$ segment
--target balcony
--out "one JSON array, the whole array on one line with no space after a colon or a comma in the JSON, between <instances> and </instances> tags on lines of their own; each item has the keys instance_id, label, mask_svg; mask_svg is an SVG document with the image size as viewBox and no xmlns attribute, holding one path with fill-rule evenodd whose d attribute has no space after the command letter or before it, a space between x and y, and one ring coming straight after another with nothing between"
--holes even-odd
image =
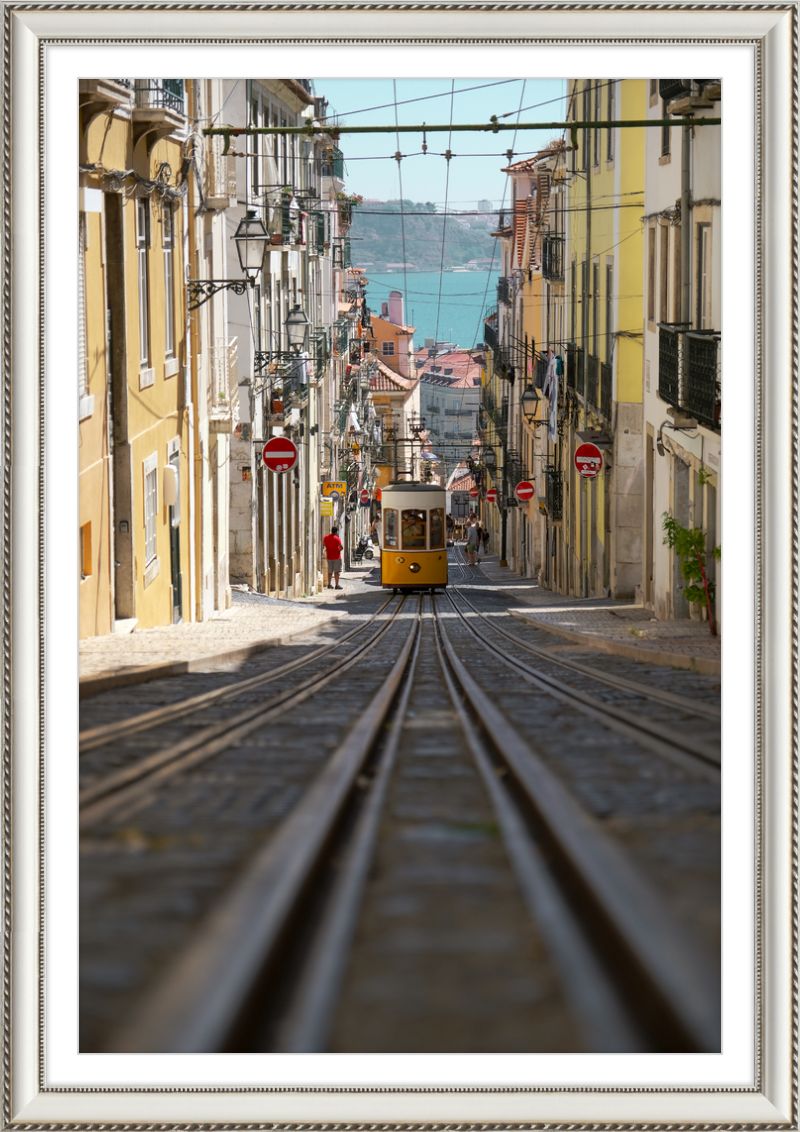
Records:
<instances>
[{"instance_id":1,"label":"balcony","mask_svg":"<svg viewBox=\"0 0 800 1132\"><path fill-rule=\"evenodd\" d=\"M683 411L708 426L719 429L721 424L721 390L719 356L720 335L713 330L690 330L687 324L660 324L659 325L659 366L658 395L668 404Z\"/></svg>"},{"instance_id":2,"label":"balcony","mask_svg":"<svg viewBox=\"0 0 800 1132\"><path fill-rule=\"evenodd\" d=\"M499 277L497 284L497 299L498 303L510 304L510 296L509 281L507 277Z\"/></svg>"},{"instance_id":3,"label":"balcony","mask_svg":"<svg viewBox=\"0 0 800 1132\"><path fill-rule=\"evenodd\" d=\"M339 268L349 268L352 266L351 259L350 237L335 237L333 244L333 266Z\"/></svg>"},{"instance_id":4,"label":"balcony","mask_svg":"<svg viewBox=\"0 0 800 1132\"><path fill-rule=\"evenodd\" d=\"M544 236L542 247L542 273L545 279L552 281L563 281L564 276L563 265L564 238L559 236Z\"/></svg>"},{"instance_id":5,"label":"balcony","mask_svg":"<svg viewBox=\"0 0 800 1132\"><path fill-rule=\"evenodd\" d=\"M218 338L215 345L209 349L208 415L210 432L232 432L234 425L232 405L233 395L238 386L238 338L228 339Z\"/></svg>"},{"instance_id":6,"label":"balcony","mask_svg":"<svg viewBox=\"0 0 800 1132\"><path fill-rule=\"evenodd\" d=\"M610 421L611 417L612 395L612 368L610 364L602 363L600 369L601 374L600 395L600 411L602 416Z\"/></svg>"},{"instance_id":7,"label":"balcony","mask_svg":"<svg viewBox=\"0 0 800 1132\"><path fill-rule=\"evenodd\" d=\"M344 180L344 156L342 151L334 146L327 146L323 152L323 159L321 167L321 175L328 178L332 177L340 180Z\"/></svg>"},{"instance_id":8,"label":"balcony","mask_svg":"<svg viewBox=\"0 0 800 1132\"><path fill-rule=\"evenodd\" d=\"M237 193L235 159L230 155L223 155L224 139L220 136L214 136L207 139L208 146L207 150L205 188L205 206L211 210L218 211L235 206L237 202Z\"/></svg>"},{"instance_id":9,"label":"balcony","mask_svg":"<svg viewBox=\"0 0 800 1132\"><path fill-rule=\"evenodd\" d=\"M109 79L105 80L89 79L80 79L79 84L79 97L81 130L85 133L94 118L100 113L109 111L121 106L128 106L131 101L132 80L126 79Z\"/></svg>"},{"instance_id":10,"label":"balcony","mask_svg":"<svg viewBox=\"0 0 800 1132\"><path fill-rule=\"evenodd\" d=\"M598 388L600 372L600 363L598 358L593 355L589 355L586 376L586 389L585 393L587 404L596 409L598 405Z\"/></svg>"},{"instance_id":11,"label":"balcony","mask_svg":"<svg viewBox=\"0 0 800 1132\"><path fill-rule=\"evenodd\" d=\"M132 114L133 137L136 145L146 136L148 152L159 139L183 128L185 126L183 80L136 80L134 84L134 108Z\"/></svg>"},{"instance_id":12,"label":"balcony","mask_svg":"<svg viewBox=\"0 0 800 1132\"><path fill-rule=\"evenodd\" d=\"M496 349L499 343L497 323L497 313L496 310L484 319L484 344L489 349Z\"/></svg>"},{"instance_id":13,"label":"balcony","mask_svg":"<svg viewBox=\"0 0 800 1132\"><path fill-rule=\"evenodd\" d=\"M545 469L546 493L546 504L548 515L552 522L561 522L563 518L563 475L560 469L553 465L547 465Z\"/></svg>"},{"instance_id":14,"label":"balcony","mask_svg":"<svg viewBox=\"0 0 800 1132\"><path fill-rule=\"evenodd\" d=\"M548 362L546 358L537 358L534 364L533 375L533 386L538 389L543 389L546 377Z\"/></svg>"}]
</instances>

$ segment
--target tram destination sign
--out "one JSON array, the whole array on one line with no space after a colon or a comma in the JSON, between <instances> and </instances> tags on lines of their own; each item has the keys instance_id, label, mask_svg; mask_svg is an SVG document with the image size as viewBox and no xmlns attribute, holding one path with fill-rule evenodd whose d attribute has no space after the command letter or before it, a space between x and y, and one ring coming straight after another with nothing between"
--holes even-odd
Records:
<instances>
[{"instance_id":1,"label":"tram destination sign","mask_svg":"<svg viewBox=\"0 0 800 1132\"><path fill-rule=\"evenodd\" d=\"M298 458L298 448L291 440L284 436L277 436L272 438L265 444L262 455L265 466L272 472L282 474L294 468Z\"/></svg>"},{"instance_id":2,"label":"tram destination sign","mask_svg":"<svg viewBox=\"0 0 800 1132\"><path fill-rule=\"evenodd\" d=\"M601 450L594 443L584 442L575 450L574 463L579 474L585 478L595 478L601 471L603 464L603 458Z\"/></svg>"}]
</instances>

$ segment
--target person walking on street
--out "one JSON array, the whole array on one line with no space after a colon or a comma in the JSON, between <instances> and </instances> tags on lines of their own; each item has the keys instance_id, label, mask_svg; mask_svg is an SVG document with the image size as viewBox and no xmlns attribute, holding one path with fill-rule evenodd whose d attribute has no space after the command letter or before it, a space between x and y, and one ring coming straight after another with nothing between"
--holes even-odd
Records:
<instances>
[{"instance_id":1,"label":"person walking on street","mask_svg":"<svg viewBox=\"0 0 800 1132\"><path fill-rule=\"evenodd\" d=\"M480 558L483 544L483 534L480 520L476 520L475 524L476 534L476 549L477 557Z\"/></svg>"},{"instance_id":2,"label":"person walking on street","mask_svg":"<svg viewBox=\"0 0 800 1132\"><path fill-rule=\"evenodd\" d=\"M468 526L466 541L466 551L468 559L468 563L471 567L476 565L477 535L477 527L474 521Z\"/></svg>"},{"instance_id":3,"label":"person walking on street","mask_svg":"<svg viewBox=\"0 0 800 1132\"><path fill-rule=\"evenodd\" d=\"M326 555L328 575L327 588L334 588L338 590L343 588L339 583L342 565L342 554L343 544L338 534L338 527L334 526L329 534L324 537L323 542ZM331 581L334 577L336 582L335 587L331 586Z\"/></svg>"},{"instance_id":4,"label":"person walking on street","mask_svg":"<svg viewBox=\"0 0 800 1132\"><path fill-rule=\"evenodd\" d=\"M488 549L490 536L488 527L483 529L482 534L484 557L488 556Z\"/></svg>"}]
</instances>

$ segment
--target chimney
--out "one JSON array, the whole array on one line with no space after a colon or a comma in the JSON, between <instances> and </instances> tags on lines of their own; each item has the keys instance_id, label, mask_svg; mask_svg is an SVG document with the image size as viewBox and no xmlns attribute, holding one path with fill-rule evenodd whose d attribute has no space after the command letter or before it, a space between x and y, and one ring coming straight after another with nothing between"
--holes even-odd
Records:
<instances>
[{"instance_id":1,"label":"chimney","mask_svg":"<svg viewBox=\"0 0 800 1132\"><path fill-rule=\"evenodd\" d=\"M403 312L403 297L402 292L394 290L390 292L388 303L389 316L388 314L389 321L396 325L404 325Z\"/></svg>"}]
</instances>

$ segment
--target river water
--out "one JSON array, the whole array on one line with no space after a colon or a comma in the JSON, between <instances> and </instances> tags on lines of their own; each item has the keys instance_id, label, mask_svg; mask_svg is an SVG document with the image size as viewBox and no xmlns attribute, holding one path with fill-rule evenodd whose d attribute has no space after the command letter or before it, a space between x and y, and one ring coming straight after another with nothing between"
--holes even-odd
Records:
<instances>
[{"instance_id":1,"label":"river water","mask_svg":"<svg viewBox=\"0 0 800 1132\"><path fill-rule=\"evenodd\" d=\"M495 306L498 272L475 271L459 272L408 272L404 279L403 273L374 273L366 267L368 282L367 291L367 303L373 313L381 313L381 303L387 301L391 290L404 291L406 324L416 327L414 342L415 348L423 347L425 338L436 338L440 341L451 341L465 350L483 342L483 320L485 308Z\"/></svg>"}]
</instances>

